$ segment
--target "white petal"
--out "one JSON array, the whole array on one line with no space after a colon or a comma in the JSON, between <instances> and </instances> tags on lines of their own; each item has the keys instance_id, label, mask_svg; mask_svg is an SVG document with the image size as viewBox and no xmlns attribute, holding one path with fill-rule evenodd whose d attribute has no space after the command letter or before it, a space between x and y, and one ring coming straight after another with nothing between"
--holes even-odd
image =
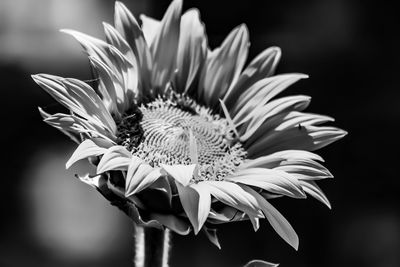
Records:
<instances>
[{"instance_id":1,"label":"white petal","mask_svg":"<svg viewBox=\"0 0 400 267\"><path fill-rule=\"evenodd\" d=\"M131 161L132 156L131 154L125 147L121 146L114 146L110 148L109 148L103 156L100 161L97 167L97 173L101 173L112 170L126 170L128 167Z\"/></svg>"},{"instance_id":2,"label":"white petal","mask_svg":"<svg viewBox=\"0 0 400 267\"><path fill-rule=\"evenodd\" d=\"M293 74L283 74L266 78L263 79L253 84L249 89L242 93L240 97L236 102L233 107L230 111L233 116L235 121L239 121L248 113L252 111L257 107L260 107L264 105L268 102L274 97L296 82L301 79L307 78L307 75L303 74L291 73Z\"/></svg>"},{"instance_id":3,"label":"white petal","mask_svg":"<svg viewBox=\"0 0 400 267\"><path fill-rule=\"evenodd\" d=\"M254 217L260 217L260 213L257 201L253 196L242 189L242 187L237 184L231 182L223 181L205 181L201 184L207 186L209 191L216 199L225 204L240 210Z\"/></svg>"},{"instance_id":4,"label":"white petal","mask_svg":"<svg viewBox=\"0 0 400 267\"><path fill-rule=\"evenodd\" d=\"M249 262L243 267L277 267L280 265L278 264L273 263L260 260L253 260Z\"/></svg>"},{"instance_id":5,"label":"white petal","mask_svg":"<svg viewBox=\"0 0 400 267\"><path fill-rule=\"evenodd\" d=\"M296 233L290 224L269 202L259 195L259 194L249 187L243 185L243 190L244 190L256 198L259 206L262 210L266 218L277 233L289 244L297 251L299 242L298 237Z\"/></svg>"},{"instance_id":6,"label":"white petal","mask_svg":"<svg viewBox=\"0 0 400 267\"><path fill-rule=\"evenodd\" d=\"M235 85L228 91L224 98L224 101L229 109L230 110L235 102L239 99L240 95L252 86L252 85L260 80L270 76L274 74L276 68L281 56L281 51L279 47L270 47L265 50L256 57L251 62L242 73L239 78Z\"/></svg>"},{"instance_id":7,"label":"white petal","mask_svg":"<svg viewBox=\"0 0 400 267\"><path fill-rule=\"evenodd\" d=\"M203 93L203 100L208 106L213 107L218 101L218 99L222 99L228 90L237 80L247 58L249 42L249 36L247 28L245 25L240 25L233 30L226 38L220 47L208 54L208 57L200 78L200 89Z\"/></svg>"},{"instance_id":8,"label":"white petal","mask_svg":"<svg viewBox=\"0 0 400 267\"><path fill-rule=\"evenodd\" d=\"M134 17L130 11L126 7L122 2L116 1L115 6L115 13L114 20L116 29L127 42L133 51L135 56L138 60L140 72L140 78L139 82L141 85L142 89L150 90L150 70L152 67L152 59L149 48L144 38L143 33L139 25Z\"/></svg>"},{"instance_id":9,"label":"white petal","mask_svg":"<svg viewBox=\"0 0 400 267\"><path fill-rule=\"evenodd\" d=\"M285 172L280 170L260 168L252 168L248 169L243 169L238 171L231 176L228 176L224 179L238 183L254 186L268 191L276 194L280 194L296 198L305 198L305 195L299 182L294 176Z\"/></svg>"},{"instance_id":10,"label":"white petal","mask_svg":"<svg viewBox=\"0 0 400 267\"><path fill-rule=\"evenodd\" d=\"M180 201L188 217L194 228L195 235L199 232L206 220L210 211L211 203L211 196L206 187L200 185L202 184L195 184L185 187L178 182L176 183L179 195Z\"/></svg>"},{"instance_id":11,"label":"white petal","mask_svg":"<svg viewBox=\"0 0 400 267\"><path fill-rule=\"evenodd\" d=\"M176 91L179 93L187 92L192 84L196 79L205 61L207 52L207 42L205 30L203 23L200 20L200 15L198 9L190 9L182 16L180 28L180 33L179 46L177 56L177 67L178 71L176 75Z\"/></svg>"},{"instance_id":12,"label":"white petal","mask_svg":"<svg viewBox=\"0 0 400 267\"><path fill-rule=\"evenodd\" d=\"M256 141L247 147L245 143L249 158L253 158L270 154L277 151L290 149L314 151L342 138L348 133L338 128L325 126L326 127L312 126L302 126L282 131L275 131L263 137L261 137Z\"/></svg>"},{"instance_id":13,"label":"white petal","mask_svg":"<svg viewBox=\"0 0 400 267\"><path fill-rule=\"evenodd\" d=\"M154 40L155 35L157 34L160 28L161 23L160 21L142 14L141 16L140 14L140 18L142 22L142 27L141 27L146 41L149 47L151 45Z\"/></svg>"},{"instance_id":14,"label":"white petal","mask_svg":"<svg viewBox=\"0 0 400 267\"><path fill-rule=\"evenodd\" d=\"M324 204L330 209L331 209L331 205L328 199L319 186L313 181L300 181L301 184L305 192L320 201Z\"/></svg>"},{"instance_id":15,"label":"white petal","mask_svg":"<svg viewBox=\"0 0 400 267\"><path fill-rule=\"evenodd\" d=\"M189 184L191 179L192 179L194 172L196 168L196 164L186 165L179 165L181 164L173 165L169 165L161 164L161 167L173 178L184 186L190 185Z\"/></svg>"},{"instance_id":16,"label":"white petal","mask_svg":"<svg viewBox=\"0 0 400 267\"><path fill-rule=\"evenodd\" d=\"M66 164L66 168L68 169L71 165L80 160L90 157L102 155L107 151L107 143L105 147L103 142L101 142L101 139L93 138L91 139L87 139L80 144L69 159ZM104 146L99 146L99 145L103 145Z\"/></svg>"},{"instance_id":17,"label":"white petal","mask_svg":"<svg viewBox=\"0 0 400 267\"><path fill-rule=\"evenodd\" d=\"M150 50L153 56L154 64L152 71L152 83L153 87L157 88L163 93L167 84L171 79L176 67L176 59L179 42L180 24L182 5L182 0L174 0L170 5L163 18L158 32L157 32L151 45Z\"/></svg>"}]
</instances>

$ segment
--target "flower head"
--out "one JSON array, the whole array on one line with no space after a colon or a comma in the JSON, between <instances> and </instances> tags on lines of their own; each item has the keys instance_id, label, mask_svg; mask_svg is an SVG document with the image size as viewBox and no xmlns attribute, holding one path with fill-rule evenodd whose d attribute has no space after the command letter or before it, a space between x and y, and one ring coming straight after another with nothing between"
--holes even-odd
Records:
<instances>
[{"instance_id":1,"label":"flower head","mask_svg":"<svg viewBox=\"0 0 400 267\"><path fill-rule=\"evenodd\" d=\"M202 229L214 244L219 246L213 225L249 219L256 231L259 226L259 219L265 218L282 238L297 249L298 237L286 219L270 204L269 199L281 196L304 199L307 193L329 206L328 200L315 182L333 176L321 163L323 159L312 152L341 138L347 133L337 128L320 125L334 120L330 117L303 112L310 103L310 97L302 95L275 98L280 92L307 75L297 73L273 75L281 54L278 47L267 48L244 68L248 53L249 35L245 24L234 29L217 49L212 50L208 48L204 26L196 9L190 9L181 16L182 0L174 0L161 21L141 15L141 26L122 3L116 2L114 27L104 22L106 42L73 30L62 30L77 39L87 54L98 83L92 87L80 80L41 74L32 76L39 85L70 111L68 114L59 113L51 115L39 108L44 121L67 135L79 145L67 163L67 168L79 160L88 159L96 166L96 174L78 178L94 187L107 199L122 210L139 225L162 228L166 227L180 234L188 234L192 229L196 235Z\"/></svg>"}]
</instances>

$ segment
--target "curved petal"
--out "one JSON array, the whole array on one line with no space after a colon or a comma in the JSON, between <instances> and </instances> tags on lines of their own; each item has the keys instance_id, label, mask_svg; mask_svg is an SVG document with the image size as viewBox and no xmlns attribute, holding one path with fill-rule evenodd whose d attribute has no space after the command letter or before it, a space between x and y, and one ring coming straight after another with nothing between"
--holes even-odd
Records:
<instances>
[{"instance_id":1,"label":"curved petal","mask_svg":"<svg viewBox=\"0 0 400 267\"><path fill-rule=\"evenodd\" d=\"M301 79L308 78L308 76L304 74L292 73L294 74L283 74L266 78L263 79L253 84L249 89L242 93L239 99L235 103L233 107L230 111L235 121L239 121L243 119L243 118L257 107L261 107L270 101L274 97L283 91L296 82Z\"/></svg>"},{"instance_id":2,"label":"curved petal","mask_svg":"<svg viewBox=\"0 0 400 267\"><path fill-rule=\"evenodd\" d=\"M300 182L305 192L310 195L324 204L330 209L331 209L331 205L328 199L319 186L313 181L307 181L301 180Z\"/></svg>"},{"instance_id":3,"label":"curved petal","mask_svg":"<svg viewBox=\"0 0 400 267\"><path fill-rule=\"evenodd\" d=\"M270 154L277 151L291 149L313 151L325 146L344 137L347 133L339 128L326 126L325 127L315 126L302 126L280 131L274 131L260 138L250 145L245 144L248 154L248 158L255 158L261 156Z\"/></svg>"},{"instance_id":4,"label":"curved petal","mask_svg":"<svg viewBox=\"0 0 400 267\"><path fill-rule=\"evenodd\" d=\"M233 106L242 93L249 89L252 85L260 80L273 75L281 56L281 51L279 47L270 47L265 50L256 57L251 62L245 69L240 76L237 82L231 88L227 93L223 99L230 111Z\"/></svg>"},{"instance_id":5,"label":"curved petal","mask_svg":"<svg viewBox=\"0 0 400 267\"><path fill-rule=\"evenodd\" d=\"M125 147L121 146L111 146L104 154L99 163L97 167L97 173L101 173L112 170L126 170L128 167L131 161L132 155Z\"/></svg>"},{"instance_id":6,"label":"curved petal","mask_svg":"<svg viewBox=\"0 0 400 267\"><path fill-rule=\"evenodd\" d=\"M150 47L150 50L153 56L154 64L152 70L152 83L153 87L157 88L160 92L164 92L166 84L171 81L172 75L175 71L176 67L176 60L178 47L179 43L180 27L182 4L182 0L174 0L170 5L163 18L158 32L155 34L154 39Z\"/></svg>"},{"instance_id":7,"label":"curved petal","mask_svg":"<svg viewBox=\"0 0 400 267\"><path fill-rule=\"evenodd\" d=\"M259 217L261 216L257 201L253 196L242 189L242 187L237 184L231 182L225 181L203 181L200 186L206 186L208 191L218 200L223 203L227 205L243 211L244 212L254 217Z\"/></svg>"},{"instance_id":8,"label":"curved petal","mask_svg":"<svg viewBox=\"0 0 400 267\"><path fill-rule=\"evenodd\" d=\"M193 184L185 187L178 182L176 182L177 187L181 204L194 228L194 232L197 236L198 231L199 232L206 220L210 211L211 203L211 196L209 192L206 187L202 186L201 183L197 184Z\"/></svg>"},{"instance_id":9,"label":"curved petal","mask_svg":"<svg viewBox=\"0 0 400 267\"><path fill-rule=\"evenodd\" d=\"M299 182L294 176L285 172L280 170L260 168L252 168L248 169L243 169L238 171L231 176L228 176L224 179L234 182L253 186L258 187L262 189L276 194L280 194L296 198L305 198L305 195Z\"/></svg>"},{"instance_id":10,"label":"curved petal","mask_svg":"<svg viewBox=\"0 0 400 267\"><path fill-rule=\"evenodd\" d=\"M116 125L112 117L97 94L95 92L90 86L83 82L75 79L67 78L63 78L55 76L42 74L31 75L35 82L39 85L56 100L74 113L84 118L89 121L105 128L112 134L116 132Z\"/></svg>"},{"instance_id":11,"label":"curved petal","mask_svg":"<svg viewBox=\"0 0 400 267\"><path fill-rule=\"evenodd\" d=\"M179 93L187 92L192 84L197 78L206 58L207 50L207 40L204 26L200 19L200 15L198 9L190 9L182 16L180 28L180 36L177 57L177 71L175 79L176 86L175 90Z\"/></svg>"},{"instance_id":12,"label":"curved petal","mask_svg":"<svg viewBox=\"0 0 400 267\"><path fill-rule=\"evenodd\" d=\"M74 152L68 161L67 160L66 167L67 169L76 162L83 159L90 157L102 155L106 152L109 144L104 144L101 139L95 138L91 138L93 139L87 139L80 144Z\"/></svg>"},{"instance_id":13,"label":"curved petal","mask_svg":"<svg viewBox=\"0 0 400 267\"><path fill-rule=\"evenodd\" d=\"M277 267L280 265L278 264L273 263L260 260L253 260L249 262L243 267Z\"/></svg>"},{"instance_id":14,"label":"curved petal","mask_svg":"<svg viewBox=\"0 0 400 267\"><path fill-rule=\"evenodd\" d=\"M149 47L150 46L154 40L155 35L156 35L160 28L161 23L160 21L142 14L140 15L140 19L142 22L142 26L141 28L143 32L144 37Z\"/></svg>"},{"instance_id":15,"label":"curved petal","mask_svg":"<svg viewBox=\"0 0 400 267\"><path fill-rule=\"evenodd\" d=\"M143 33L139 25L134 17L130 11L126 7L122 2L116 1L115 6L115 14L114 18L115 28L127 42L138 60L140 72L140 78L139 82L143 90L150 90L150 70L152 67L152 57L148 46L144 38Z\"/></svg>"},{"instance_id":16,"label":"curved petal","mask_svg":"<svg viewBox=\"0 0 400 267\"><path fill-rule=\"evenodd\" d=\"M199 87L203 94L202 99L208 106L213 107L218 101L218 99L222 99L230 87L235 84L241 72L247 58L249 42L249 36L247 27L243 24L234 29L226 38L220 47L209 53L204 67L201 74Z\"/></svg>"},{"instance_id":17,"label":"curved petal","mask_svg":"<svg viewBox=\"0 0 400 267\"><path fill-rule=\"evenodd\" d=\"M296 233L288 221L266 200L251 188L243 185L243 190L244 190L253 196L257 201L259 206L262 210L266 218L277 233L289 244L296 250L298 249L299 241L298 237Z\"/></svg>"},{"instance_id":18,"label":"curved petal","mask_svg":"<svg viewBox=\"0 0 400 267\"><path fill-rule=\"evenodd\" d=\"M196 169L196 164L186 165L179 165L181 164L173 165L169 165L161 164L162 169L166 171L169 175L184 186L188 186L190 182Z\"/></svg>"}]
</instances>

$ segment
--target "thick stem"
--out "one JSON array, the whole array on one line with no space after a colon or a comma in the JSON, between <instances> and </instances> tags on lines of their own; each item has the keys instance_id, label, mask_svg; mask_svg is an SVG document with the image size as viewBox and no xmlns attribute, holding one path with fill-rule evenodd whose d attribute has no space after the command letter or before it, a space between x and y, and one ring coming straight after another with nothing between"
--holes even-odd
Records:
<instances>
[{"instance_id":1,"label":"thick stem","mask_svg":"<svg viewBox=\"0 0 400 267\"><path fill-rule=\"evenodd\" d=\"M170 250L170 235L169 230L161 230L154 228L144 228L139 226L135 226L135 267L168 267L169 254Z\"/></svg>"}]
</instances>

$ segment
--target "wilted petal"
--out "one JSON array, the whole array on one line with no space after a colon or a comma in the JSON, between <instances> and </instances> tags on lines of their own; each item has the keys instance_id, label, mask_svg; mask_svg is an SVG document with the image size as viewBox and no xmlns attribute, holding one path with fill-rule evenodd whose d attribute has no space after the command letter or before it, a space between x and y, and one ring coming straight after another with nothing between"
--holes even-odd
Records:
<instances>
[{"instance_id":1,"label":"wilted petal","mask_svg":"<svg viewBox=\"0 0 400 267\"><path fill-rule=\"evenodd\" d=\"M199 90L203 93L203 100L208 106L213 107L218 102L218 98L222 100L228 90L237 80L243 67L247 58L249 41L248 31L246 25L240 25L233 30L227 37L219 48L217 48L210 53L208 53L208 56L200 78Z\"/></svg>"},{"instance_id":2,"label":"wilted petal","mask_svg":"<svg viewBox=\"0 0 400 267\"><path fill-rule=\"evenodd\" d=\"M276 68L281 56L281 51L279 47L270 47L261 53L254 59L250 63L241 74L238 80L225 95L224 100L230 111L234 104L238 100L240 95L248 89L255 83L262 79L266 78L274 74Z\"/></svg>"},{"instance_id":3,"label":"wilted petal","mask_svg":"<svg viewBox=\"0 0 400 267\"><path fill-rule=\"evenodd\" d=\"M196 165L195 164L187 165L179 165L181 164L173 165L169 165L161 164L161 167L173 178L184 186L187 186L192 178L195 170L196 169Z\"/></svg>"},{"instance_id":4,"label":"wilted petal","mask_svg":"<svg viewBox=\"0 0 400 267\"><path fill-rule=\"evenodd\" d=\"M84 82L74 79L70 79L49 75L39 74L41 75L32 75L32 77L38 85L39 85L56 100L70 110L75 113L91 122L107 128L110 133L116 133L116 124L108 111L99 97L91 87Z\"/></svg>"},{"instance_id":5,"label":"wilted petal","mask_svg":"<svg viewBox=\"0 0 400 267\"><path fill-rule=\"evenodd\" d=\"M131 154L125 147L121 146L114 146L110 148L109 148L103 156L100 161L97 167L97 173L101 173L112 170L126 170L128 167L131 161L132 156Z\"/></svg>"},{"instance_id":6,"label":"wilted petal","mask_svg":"<svg viewBox=\"0 0 400 267\"><path fill-rule=\"evenodd\" d=\"M196 235L200 230L207 218L210 211L211 203L211 196L207 188L200 183L191 185L186 187L180 184L181 183L176 183L179 195L180 201L188 217L194 228L194 231Z\"/></svg>"},{"instance_id":7,"label":"wilted petal","mask_svg":"<svg viewBox=\"0 0 400 267\"><path fill-rule=\"evenodd\" d=\"M190 9L182 16L180 28L180 33L179 46L177 56L177 67L178 71L175 78L176 87L175 90L179 93L188 92L189 88L196 79L201 69L206 58L207 50L207 42L205 30L203 23L200 20L200 15L198 9Z\"/></svg>"},{"instance_id":8,"label":"wilted petal","mask_svg":"<svg viewBox=\"0 0 400 267\"><path fill-rule=\"evenodd\" d=\"M279 170L274 170L262 168L251 168L249 169L243 169L238 171L231 176L228 176L224 179L234 182L254 186L276 194L280 194L296 198L305 198L305 195L299 182L294 176L283 171Z\"/></svg>"},{"instance_id":9,"label":"wilted petal","mask_svg":"<svg viewBox=\"0 0 400 267\"><path fill-rule=\"evenodd\" d=\"M208 228L205 226L202 227L203 231L210 242L212 243L220 249L221 249L221 246L219 242L217 234L217 230L215 229Z\"/></svg>"},{"instance_id":10,"label":"wilted petal","mask_svg":"<svg viewBox=\"0 0 400 267\"><path fill-rule=\"evenodd\" d=\"M164 92L166 84L171 81L172 75L175 71L176 67L176 60L179 42L180 24L182 5L182 0L174 0L169 7L162 20L158 31L154 37L154 39L150 47L150 50L153 56L154 64L152 70L152 85L162 92Z\"/></svg>"},{"instance_id":11,"label":"wilted petal","mask_svg":"<svg viewBox=\"0 0 400 267\"><path fill-rule=\"evenodd\" d=\"M301 184L305 192L323 203L324 204L330 209L331 209L331 205L328 199L319 186L313 181L308 181L310 180L304 181L305 180L300 180L300 184Z\"/></svg>"},{"instance_id":12,"label":"wilted petal","mask_svg":"<svg viewBox=\"0 0 400 267\"><path fill-rule=\"evenodd\" d=\"M259 195L259 194L249 187L243 185L243 190L244 190L253 196L257 201L259 206L262 210L266 218L277 233L289 244L297 251L299 242L298 237L296 233L290 224L269 202Z\"/></svg>"},{"instance_id":13,"label":"wilted petal","mask_svg":"<svg viewBox=\"0 0 400 267\"><path fill-rule=\"evenodd\" d=\"M109 144L105 144L101 139L95 138L91 138L93 139L87 139L80 144L74 152L73 154L67 162L66 165L67 170L71 165L80 160L90 157L102 155L106 152Z\"/></svg>"},{"instance_id":14,"label":"wilted petal","mask_svg":"<svg viewBox=\"0 0 400 267\"><path fill-rule=\"evenodd\" d=\"M260 260L253 260L249 262L243 267L277 267L280 265L278 264L273 263Z\"/></svg>"},{"instance_id":15,"label":"wilted petal","mask_svg":"<svg viewBox=\"0 0 400 267\"><path fill-rule=\"evenodd\" d=\"M267 168L271 169L276 167L280 165L283 161L301 159L317 161L323 161L322 157L314 153L308 151L300 150L285 150L277 152L264 156L255 159L247 160L245 162L238 166L238 169L244 169L260 167L261 168Z\"/></svg>"}]
</instances>

